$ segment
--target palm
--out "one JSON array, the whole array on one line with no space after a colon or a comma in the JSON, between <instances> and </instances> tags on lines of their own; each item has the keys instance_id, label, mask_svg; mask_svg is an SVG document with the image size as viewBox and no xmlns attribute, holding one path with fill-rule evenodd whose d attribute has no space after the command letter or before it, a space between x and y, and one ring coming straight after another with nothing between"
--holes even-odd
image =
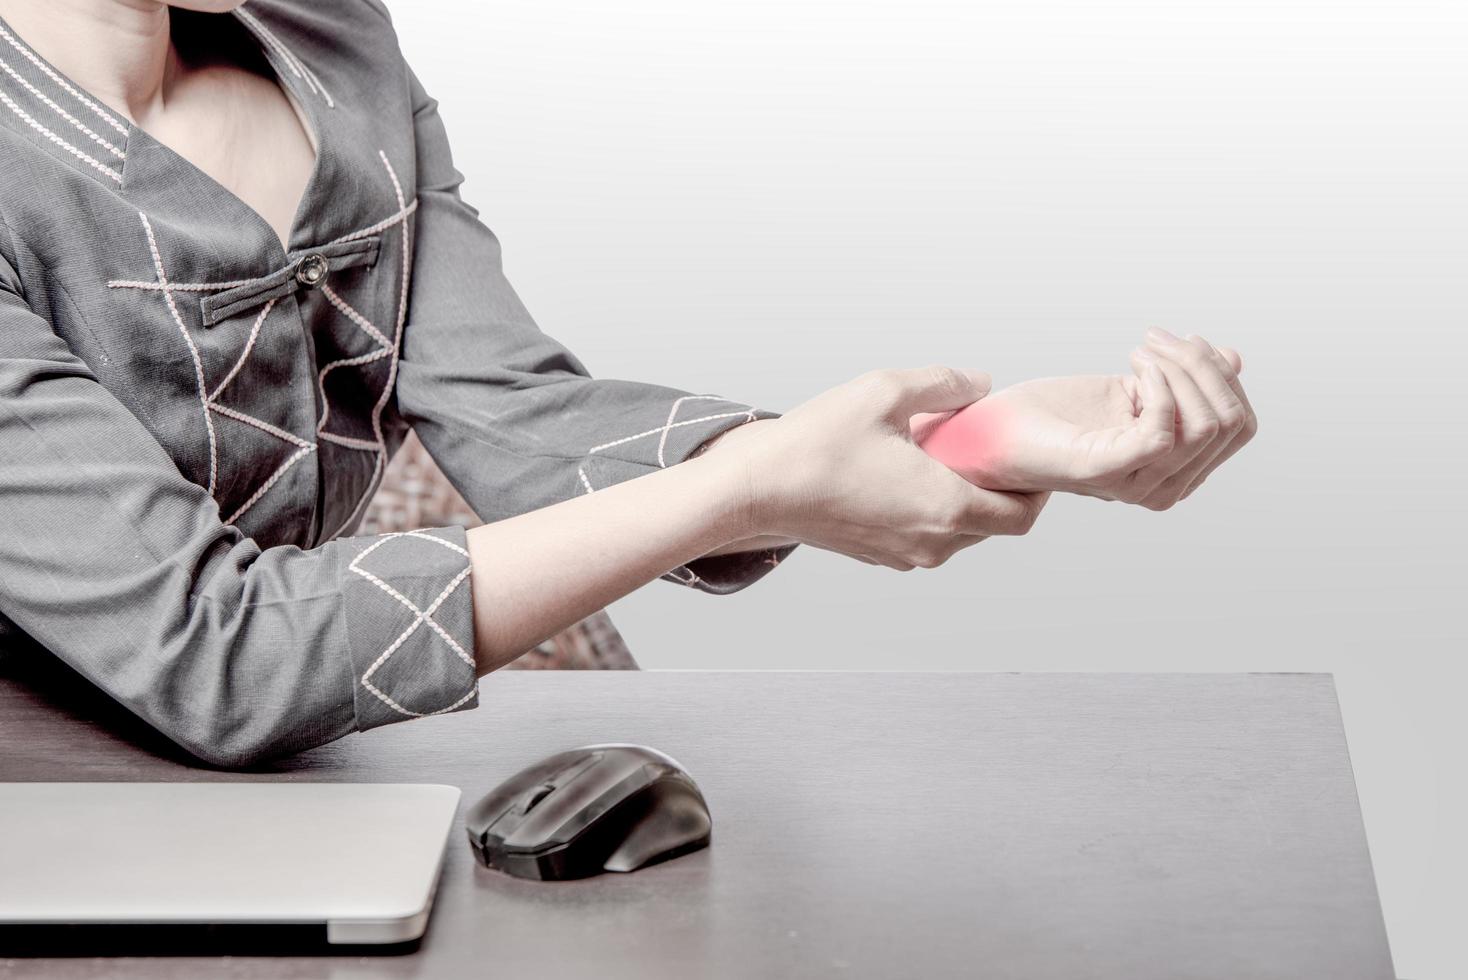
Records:
<instances>
[{"instance_id":1,"label":"palm","mask_svg":"<svg viewBox=\"0 0 1468 980\"><path fill-rule=\"evenodd\" d=\"M942 420L925 420L914 428L914 436L924 448L973 482L998 490L1077 489L1075 474L1102 472L1126 455L1118 450L1134 434L1140 409L1136 379L1130 376L1098 375L1035 379L1002 389Z\"/></svg>"}]
</instances>

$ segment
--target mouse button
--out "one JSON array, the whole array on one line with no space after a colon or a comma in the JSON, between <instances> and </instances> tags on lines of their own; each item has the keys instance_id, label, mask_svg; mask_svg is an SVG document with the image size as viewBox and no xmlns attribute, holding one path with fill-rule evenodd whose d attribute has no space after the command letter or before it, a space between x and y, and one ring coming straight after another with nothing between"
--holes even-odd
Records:
<instances>
[{"instance_id":1,"label":"mouse button","mask_svg":"<svg viewBox=\"0 0 1468 980\"><path fill-rule=\"evenodd\" d=\"M486 834L502 838L508 836L524 817L556 789L555 782L545 781L521 790L517 796L511 798L498 816L490 822L486 829Z\"/></svg>"},{"instance_id":2,"label":"mouse button","mask_svg":"<svg viewBox=\"0 0 1468 980\"><path fill-rule=\"evenodd\" d=\"M563 769L544 782L553 788L550 793L538 794L539 786L531 787L522 799L522 803L528 803L531 797L539 795L534 806L511 807L514 819L505 821L500 834L506 847L524 850L537 850L570 839L560 831L567 819L583 806L588 795L599 792L603 769L597 765L602 753L594 753Z\"/></svg>"},{"instance_id":3,"label":"mouse button","mask_svg":"<svg viewBox=\"0 0 1468 980\"><path fill-rule=\"evenodd\" d=\"M500 821L508 810L512 809L528 787L550 781L556 774L566 768L568 763L581 758L581 754L573 751L561 753L525 768L504 780L472 806L467 812L465 818L466 826L477 833L483 833Z\"/></svg>"},{"instance_id":4,"label":"mouse button","mask_svg":"<svg viewBox=\"0 0 1468 980\"><path fill-rule=\"evenodd\" d=\"M515 781L514 794L508 798L503 809L487 826L485 833L494 835L509 844L512 836L523 825L523 821L533 810L554 793L591 770L599 758L599 753L579 758L570 765L540 766L525 771ZM521 779L533 775L539 777L537 781L526 783Z\"/></svg>"},{"instance_id":5,"label":"mouse button","mask_svg":"<svg viewBox=\"0 0 1468 980\"><path fill-rule=\"evenodd\" d=\"M521 804L522 813L527 813L556 789L555 783L542 783L532 788Z\"/></svg>"},{"instance_id":6,"label":"mouse button","mask_svg":"<svg viewBox=\"0 0 1468 980\"><path fill-rule=\"evenodd\" d=\"M638 765L629 773L625 764L613 764L591 768L570 784L563 786L548 800L525 817L506 842L507 846L534 849L563 845L574 839L611 809L657 777L657 771L649 766Z\"/></svg>"},{"instance_id":7,"label":"mouse button","mask_svg":"<svg viewBox=\"0 0 1468 980\"><path fill-rule=\"evenodd\" d=\"M494 831L508 820L512 821L523 815L527 808L526 802L541 786L552 785L555 768L536 767L523 771L500 785L475 808L472 818L486 833Z\"/></svg>"},{"instance_id":8,"label":"mouse button","mask_svg":"<svg viewBox=\"0 0 1468 980\"><path fill-rule=\"evenodd\" d=\"M596 802L616 784L615 774L601 769L593 769L578 774L577 778L559 787L557 792L535 809L526 815L506 841L507 846L533 850L566 843L573 838L598 814Z\"/></svg>"}]
</instances>

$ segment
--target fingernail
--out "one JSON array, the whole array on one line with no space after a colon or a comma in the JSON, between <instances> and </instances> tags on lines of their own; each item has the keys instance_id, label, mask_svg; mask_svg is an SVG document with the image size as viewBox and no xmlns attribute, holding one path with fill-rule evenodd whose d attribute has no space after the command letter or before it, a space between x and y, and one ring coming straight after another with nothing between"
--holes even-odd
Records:
<instances>
[{"instance_id":1,"label":"fingernail","mask_svg":"<svg viewBox=\"0 0 1468 980\"><path fill-rule=\"evenodd\" d=\"M1157 360L1157 356L1151 351L1142 348L1138 348L1133 351L1134 356L1146 362L1155 364Z\"/></svg>"},{"instance_id":2,"label":"fingernail","mask_svg":"<svg viewBox=\"0 0 1468 980\"><path fill-rule=\"evenodd\" d=\"M1179 338L1164 329L1156 327L1148 328L1147 337L1156 342L1164 344L1175 344L1181 342Z\"/></svg>"}]
</instances>

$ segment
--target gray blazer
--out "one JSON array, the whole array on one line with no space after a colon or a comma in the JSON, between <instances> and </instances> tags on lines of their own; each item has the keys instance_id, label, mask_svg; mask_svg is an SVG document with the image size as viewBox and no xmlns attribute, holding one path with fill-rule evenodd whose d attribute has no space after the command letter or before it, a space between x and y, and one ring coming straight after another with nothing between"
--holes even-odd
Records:
<instances>
[{"instance_id":1,"label":"gray blazer","mask_svg":"<svg viewBox=\"0 0 1468 980\"><path fill-rule=\"evenodd\" d=\"M572 352L539 330L502 273L499 241L464 200L437 107L405 63L380 0L253 0L233 14L177 14L176 29L231 33L294 96L314 130L319 158L285 246L261 216L205 173L71 82L0 21L0 647L52 653L191 753L214 764L236 765L317 745L352 731L477 705L466 532L458 526L354 537L363 509L410 426L477 513L487 522L545 506L680 462L716 432L776 413L730 399L634 381L594 379ZM763 577L792 547L695 560L661 577L702 592L732 593Z\"/></svg>"}]
</instances>

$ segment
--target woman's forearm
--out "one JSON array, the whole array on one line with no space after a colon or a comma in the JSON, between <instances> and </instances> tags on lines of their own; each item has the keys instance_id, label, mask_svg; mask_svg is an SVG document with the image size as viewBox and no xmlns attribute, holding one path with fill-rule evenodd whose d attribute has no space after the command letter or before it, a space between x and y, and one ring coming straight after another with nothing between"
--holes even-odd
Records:
<instances>
[{"instance_id":1,"label":"woman's forearm","mask_svg":"<svg viewBox=\"0 0 1468 980\"><path fill-rule=\"evenodd\" d=\"M481 675L500 667L550 637L683 563L743 539L753 540L744 475L735 461L713 455L694 459L543 508L467 531L473 598L476 668Z\"/></svg>"},{"instance_id":2,"label":"woman's forearm","mask_svg":"<svg viewBox=\"0 0 1468 980\"><path fill-rule=\"evenodd\" d=\"M956 411L983 396L990 385L986 374L938 366L869 372L803 403L783 418L752 420L726 430L702 452L674 465L468 532L477 670L485 674L644 584L696 558L764 545L750 542L797 541L893 568L937 567L954 552L993 535L1026 533L1049 495L999 494L970 485L906 439L893 439L893 428L919 413Z\"/></svg>"}]
</instances>

